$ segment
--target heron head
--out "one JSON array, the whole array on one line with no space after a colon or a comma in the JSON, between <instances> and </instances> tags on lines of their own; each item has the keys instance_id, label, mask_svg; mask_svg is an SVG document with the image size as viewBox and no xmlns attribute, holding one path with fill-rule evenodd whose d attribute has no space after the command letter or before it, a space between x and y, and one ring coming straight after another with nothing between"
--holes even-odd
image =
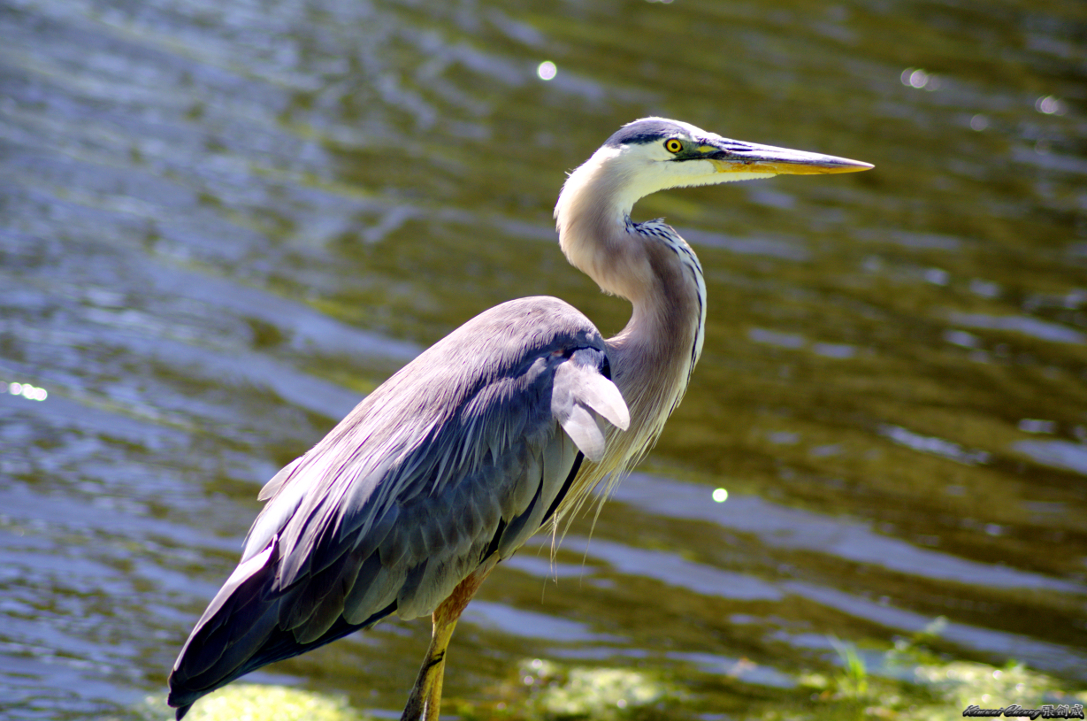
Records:
<instances>
[{"instance_id":1,"label":"heron head","mask_svg":"<svg viewBox=\"0 0 1087 721\"><path fill-rule=\"evenodd\" d=\"M772 177L779 174L824 174L863 171L872 168L871 164L838 157L729 139L680 121L651 117L629 123L613 134L587 162L572 174L566 185L571 189L592 185L599 191L607 191L619 211L627 215L636 200L652 193L669 188L704 185Z\"/></svg>"}]
</instances>

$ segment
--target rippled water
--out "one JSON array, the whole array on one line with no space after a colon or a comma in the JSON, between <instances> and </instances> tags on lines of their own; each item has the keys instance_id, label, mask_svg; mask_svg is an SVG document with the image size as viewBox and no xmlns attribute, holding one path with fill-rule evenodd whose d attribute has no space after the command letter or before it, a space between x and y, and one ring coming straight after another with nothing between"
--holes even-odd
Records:
<instances>
[{"instance_id":1,"label":"rippled water","mask_svg":"<svg viewBox=\"0 0 1087 721\"><path fill-rule=\"evenodd\" d=\"M563 262L549 215L563 178L622 123L651 113L680 118L732 137L872 161L877 170L852 176L789 178L655 195L635 208L638 218L666 215L699 252L711 300L705 350L687 397L649 461L619 489L592 533L579 522L550 569L545 548L529 548L492 576L457 631L446 695L480 698L529 656L663 670L689 687L691 713L709 715L793 684L800 670L835 664L831 635L877 650L945 615L939 649L950 657L1002 663L1010 657L1079 683L1087 678L1087 19L1082 3L769 3L708 0L577 2L179 1L8 0L0 10L0 384L0 548L0 714L17 720L120 716L145 694L164 693L165 674L194 621L234 564L262 482L322 436L360 397L427 345L481 310L515 296L544 293L566 297L612 334L630 311ZM394 713L402 704L426 644L428 624L392 622L251 677L347 694L355 706ZM558 74L543 82L536 69L549 59Z\"/></svg>"}]
</instances>

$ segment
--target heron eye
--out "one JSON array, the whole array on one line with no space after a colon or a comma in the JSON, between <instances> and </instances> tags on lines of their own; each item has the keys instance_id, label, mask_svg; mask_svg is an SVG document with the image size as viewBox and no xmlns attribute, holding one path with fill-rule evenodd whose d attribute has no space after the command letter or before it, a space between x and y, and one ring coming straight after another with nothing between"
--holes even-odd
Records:
<instances>
[{"instance_id":1,"label":"heron eye","mask_svg":"<svg viewBox=\"0 0 1087 721\"><path fill-rule=\"evenodd\" d=\"M674 154L679 152L682 148L682 143L678 140L674 138L671 138L665 141L664 146L667 151Z\"/></svg>"}]
</instances>

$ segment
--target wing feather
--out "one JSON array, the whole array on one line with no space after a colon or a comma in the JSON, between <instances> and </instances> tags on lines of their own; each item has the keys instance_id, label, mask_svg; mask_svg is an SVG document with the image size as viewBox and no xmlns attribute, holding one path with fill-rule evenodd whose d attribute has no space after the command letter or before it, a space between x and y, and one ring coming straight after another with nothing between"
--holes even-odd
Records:
<instances>
[{"instance_id":1,"label":"wing feather","mask_svg":"<svg viewBox=\"0 0 1087 721\"><path fill-rule=\"evenodd\" d=\"M295 655L370 625L394 611L406 619L429 613L469 574L515 552L554 511L565 494L582 456L600 459L604 445L603 421L625 430L630 421L625 402L607 376L607 347L591 323L572 307L554 298L530 298L503 304L477 317L438 343L379 387L310 451L281 470L260 492L267 503L247 536L242 563L210 605L182 651L171 676L171 703L187 708L196 698L262 665Z\"/></svg>"}]
</instances>

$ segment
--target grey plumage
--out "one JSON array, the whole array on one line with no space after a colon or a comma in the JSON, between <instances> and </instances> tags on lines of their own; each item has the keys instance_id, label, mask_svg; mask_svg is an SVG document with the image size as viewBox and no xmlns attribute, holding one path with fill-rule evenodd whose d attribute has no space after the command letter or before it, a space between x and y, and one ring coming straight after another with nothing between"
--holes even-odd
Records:
<instances>
[{"instance_id":1,"label":"grey plumage","mask_svg":"<svg viewBox=\"0 0 1087 721\"><path fill-rule=\"evenodd\" d=\"M604 291L630 300L632 319L618 335L605 341L585 316L561 300L541 296L512 301L485 312L444 338L381 385L310 451L281 470L259 494L267 504L250 529L239 565L212 601L182 649L171 673L169 701L181 719L196 699L261 666L308 651L396 613L405 619L433 613L432 641L401 721L437 721L446 650L459 615L495 564L515 552L538 529L577 512L595 487L607 483L601 498L653 444L684 393L702 349L707 305L702 269L692 249L663 221L632 222L629 211L639 198L665 188L769 177L778 173L836 173L868 169L866 163L726 139L682 122L648 118L624 126L566 180L554 212L561 248L569 262L595 280Z\"/></svg>"},{"instance_id":2,"label":"grey plumage","mask_svg":"<svg viewBox=\"0 0 1087 721\"><path fill-rule=\"evenodd\" d=\"M513 300L483 313L423 353L372 393L319 444L278 473L259 494L268 501L247 537L240 566L211 603L182 652L171 679L171 704L183 706L261 664L264 645L271 643L275 657L287 631L300 647L313 647L375 622L395 610L403 619L428 614L489 556L508 557L552 514L581 452L599 460L603 447L602 418L624 428L629 420L621 395L609 379L605 342L587 318L560 299L542 297ZM202 648L197 656L188 653L195 643Z\"/></svg>"}]
</instances>

